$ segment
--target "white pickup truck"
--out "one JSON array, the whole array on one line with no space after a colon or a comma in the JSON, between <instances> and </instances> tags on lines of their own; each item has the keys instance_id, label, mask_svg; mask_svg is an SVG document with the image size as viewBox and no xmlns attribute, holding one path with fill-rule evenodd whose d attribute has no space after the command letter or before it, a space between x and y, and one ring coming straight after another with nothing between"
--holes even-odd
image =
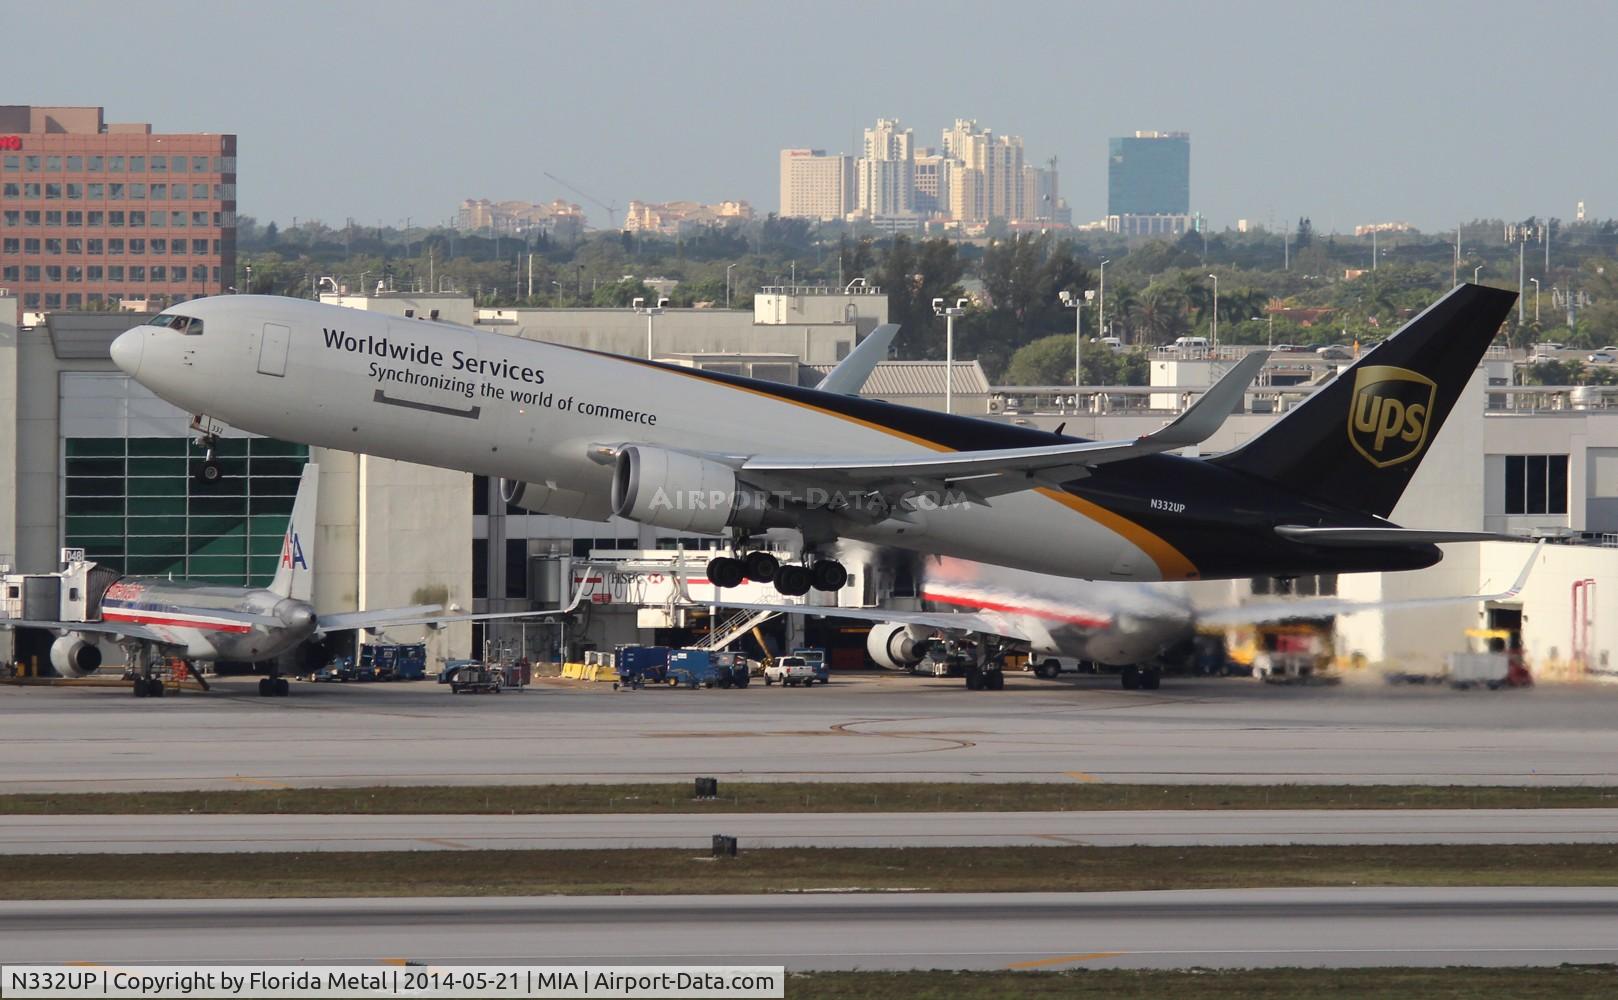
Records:
<instances>
[{"instance_id":1,"label":"white pickup truck","mask_svg":"<svg viewBox=\"0 0 1618 1000\"><path fill-rule=\"evenodd\" d=\"M799 656L782 656L764 669L764 681L767 687L779 682L784 686L792 686L801 685L806 687L812 685L817 679L815 667L804 658Z\"/></svg>"}]
</instances>

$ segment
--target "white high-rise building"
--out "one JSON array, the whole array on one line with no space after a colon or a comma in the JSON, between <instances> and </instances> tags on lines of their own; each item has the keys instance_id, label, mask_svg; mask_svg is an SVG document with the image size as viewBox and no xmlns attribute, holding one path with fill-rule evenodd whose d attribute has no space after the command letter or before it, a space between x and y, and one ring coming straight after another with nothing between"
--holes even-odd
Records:
<instances>
[{"instance_id":1,"label":"white high-rise building","mask_svg":"<svg viewBox=\"0 0 1618 1000\"><path fill-rule=\"evenodd\" d=\"M994 219L1019 220L1029 217L1025 203L1023 167L1023 142L1019 136L994 136L991 130L979 128L976 120L957 119L950 128L943 130L942 142L946 156L956 161L951 182L951 218L963 222L984 222Z\"/></svg>"},{"instance_id":2,"label":"white high-rise building","mask_svg":"<svg viewBox=\"0 0 1618 1000\"><path fill-rule=\"evenodd\" d=\"M864 153L857 165L858 211L869 218L909 215L914 213L915 177L912 130L902 128L896 119L878 119L876 127L864 131Z\"/></svg>"},{"instance_id":3,"label":"white high-rise building","mask_svg":"<svg viewBox=\"0 0 1618 1000\"><path fill-rule=\"evenodd\" d=\"M824 150L804 149L782 149L780 156L780 216L839 221L856 208L854 158L843 154L827 155Z\"/></svg>"}]
</instances>

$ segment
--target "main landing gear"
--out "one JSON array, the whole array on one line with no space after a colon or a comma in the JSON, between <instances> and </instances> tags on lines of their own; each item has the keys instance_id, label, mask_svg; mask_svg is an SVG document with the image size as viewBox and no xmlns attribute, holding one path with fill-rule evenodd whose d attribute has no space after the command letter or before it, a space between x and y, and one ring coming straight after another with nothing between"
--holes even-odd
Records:
<instances>
[{"instance_id":1,"label":"main landing gear","mask_svg":"<svg viewBox=\"0 0 1618 1000\"><path fill-rule=\"evenodd\" d=\"M847 569L834 559L816 558L806 566L792 563L783 564L771 552L755 550L740 558L718 557L710 560L707 567L707 577L716 587L727 588L738 586L745 580L772 583L777 591L785 596L803 596L812 589L827 592L837 591L845 585L849 577Z\"/></svg>"},{"instance_id":2,"label":"main landing gear","mask_svg":"<svg viewBox=\"0 0 1618 1000\"><path fill-rule=\"evenodd\" d=\"M130 651L130 664L134 674L132 692L136 698L145 698L149 697L160 698L164 696L165 686L161 678L154 675L155 666L153 652L143 644Z\"/></svg>"},{"instance_id":3,"label":"main landing gear","mask_svg":"<svg viewBox=\"0 0 1618 1000\"><path fill-rule=\"evenodd\" d=\"M1004 673L1005 657L1002 651L992 648L986 638L980 638L976 645L976 656L974 662L966 666L963 671L967 690L999 691L1004 689L1005 679Z\"/></svg>"},{"instance_id":4,"label":"main landing gear","mask_svg":"<svg viewBox=\"0 0 1618 1000\"><path fill-rule=\"evenodd\" d=\"M269 677L260 678L258 685L258 693L260 697L284 697L289 694L290 688L288 680L277 672L273 672Z\"/></svg>"},{"instance_id":5,"label":"main landing gear","mask_svg":"<svg viewBox=\"0 0 1618 1000\"><path fill-rule=\"evenodd\" d=\"M1126 690L1157 690L1160 686L1161 676L1160 669L1153 667L1140 667L1132 665L1123 668L1120 675L1122 688Z\"/></svg>"}]
</instances>

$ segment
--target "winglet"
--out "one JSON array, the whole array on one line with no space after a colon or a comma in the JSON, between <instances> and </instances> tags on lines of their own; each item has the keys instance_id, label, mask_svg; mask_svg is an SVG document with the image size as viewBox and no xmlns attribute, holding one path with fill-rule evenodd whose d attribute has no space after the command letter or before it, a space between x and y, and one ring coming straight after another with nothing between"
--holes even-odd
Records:
<instances>
[{"instance_id":1,"label":"winglet","mask_svg":"<svg viewBox=\"0 0 1618 1000\"><path fill-rule=\"evenodd\" d=\"M1174 448L1199 444L1213 435L1237 407L1248 386L1270 357L1270 351L1254 351L1246 356L1172 422L1159 430L1141 438L1141 442Z\"/></svg>"},{"instance_id":2,"label":"winglet","mask_svg":"<svg viewBox=\"0 0 1618 1000\"><path fill-rule=\"evenodd\" d=\"M1485 600L1505 600L1517 596L1525 586L1547 541L1543 538L1538 540L1518 576L1509 590L1497 595L1489 595Z\"/></svg>"},{"instance_id":3,"label":"winglet","mask_svg":"<svg viewBox=\"0 0 1618 1000\"><path fill-rule=\"evenodd\" d=\"M821 391L848 395L860 392L877 364L886 358L888 349L900 328L900 324L881 324L862 341L814 387Z\"/></svg>"}]
</instances>

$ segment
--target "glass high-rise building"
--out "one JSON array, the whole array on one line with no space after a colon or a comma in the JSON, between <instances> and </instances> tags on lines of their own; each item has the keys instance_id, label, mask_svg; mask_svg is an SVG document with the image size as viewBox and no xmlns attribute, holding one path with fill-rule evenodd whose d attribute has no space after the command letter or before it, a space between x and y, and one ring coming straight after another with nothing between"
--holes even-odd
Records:
<instances>
[{"instance_id":1,"label":"glass high-rise building","mask_svg":"<svg viewBox=\"0 0 1618 1000\"><path fill-rule=\"evenodd\" d=\"M1188 215L1190 211L1190 151L1189 134L1185 132L1138 131L1132 136L1109 139L1108 216Z\"/></svg>"}]
</instances>

